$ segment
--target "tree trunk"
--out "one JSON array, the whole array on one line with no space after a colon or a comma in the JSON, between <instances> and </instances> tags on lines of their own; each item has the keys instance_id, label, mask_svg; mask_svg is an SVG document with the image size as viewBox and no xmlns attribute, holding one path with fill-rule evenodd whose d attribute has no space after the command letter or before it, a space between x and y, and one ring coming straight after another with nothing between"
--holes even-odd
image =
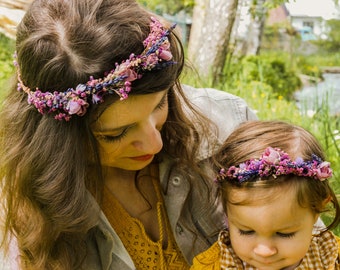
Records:
<instances>
[{"instance_id":1,"label":"tree trunk","mask_svg":"<svg viewBox=\"0 0 340 270\"><path fill-rule=\"evenodd\" d=\"M203 26L205 17L207 12L207 7L209 4L209 0L195 0L195 5L193 9L193 17L192 22L188 47L188 59L193 60L198 53L200 42L201 30Z\"/></svg>"},{"instance_id":2,"label":"tree trunk","mask_svg":"<svg viewBox=\"0 0 340 270\"><path fill-rule=\"evenodd\" d=\"M251 16L251 21L249 25L250 27L249 26L248 38L246 42L247 44L246 55L258 55L260 51L262 37L266 19L267 15L267 9L264 4L267 0L253 0L252 7L253 5L253 10Z\"/></svg>"},{"instance_id":3,"label":"tree trunk","mask_svg":"<svg viewBox=\"0 0 340 270\"><path fill-rule=\"evenodd\" d=\"M189 51L188 53L189 59L195 66L199 73L203 76L213 75L215 82L223 69L228 50L228 46L237 10L238 0L196 0L193 16L192 30L189 42Z\"/></svg>"}]
</instances>

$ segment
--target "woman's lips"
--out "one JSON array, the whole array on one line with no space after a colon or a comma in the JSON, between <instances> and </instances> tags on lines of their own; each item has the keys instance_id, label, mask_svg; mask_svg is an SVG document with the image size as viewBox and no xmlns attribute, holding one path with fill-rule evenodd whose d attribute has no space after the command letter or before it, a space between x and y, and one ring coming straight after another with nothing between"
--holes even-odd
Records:
<instances>
[{"instance_id":1,"label":"woman's lips","mask_svg":"<svg viewBox=\"0 0 340 270\"><path fill-rule=\"evenodd\" d=\"M138 161L146 161L152 159L154 155L144 155L142 156L130 157L130 159Z\"/></svg>"}]
</instances>

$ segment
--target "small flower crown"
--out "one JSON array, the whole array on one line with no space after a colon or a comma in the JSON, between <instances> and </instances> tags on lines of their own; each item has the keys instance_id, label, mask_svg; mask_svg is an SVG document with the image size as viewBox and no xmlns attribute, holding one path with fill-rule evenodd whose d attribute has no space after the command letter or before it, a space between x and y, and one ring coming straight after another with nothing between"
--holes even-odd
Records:
<instances>
[{"instance_id":1,"label":"small flower crown","mask_svg":"<svg viewBox=\"0 0 340 270\"><path fill-rule=\"evenodd\" d=\"M126 100L131 89L131 82L142 77L145 72L161 69L170 65L175 64L172 60L172 54L170 50L170 44L168 37L171 31L175 28L176 24L172 25L169 29L165 29L163 25L155 18L151 17L150 29L150 33L147 38L143 41L144 50L139 56L132 53L128 59L123 61L119 64L115 63L115 69L105 73L105 77L94 79L92 75L87 83L83 84L79 84L76 88L69 88L64 92L55 91L49 92L43 92L39 89L32 90L23 84L20 73L18 63L14 61L15 66L17 66L18 84L18 90L23 91L28 94L28 103L34 105L41 114L55 114L54 118L58 120L64 120L69 121L72 115L76 115L83 116L86 112L90 102L94 104L102 102L104 94L111 94L115 93L119 95L121 100Z\"/></svg>"},{"instance_id":2,"label":"small flower crown","mask_svg":"<svg viewBox=\"0 0 340 270\"><path fill-rule=\"evenodd\" d=\"M305 162L302 158L298 158L294 161L292 161L287 153L278 148L268 147L259 159L251 159L237 166L232 166L227 169L223 168L220 170L216 178L216 182L221 182L230 180L239 183L254 181L258 178L266 178L270 176L276 177L282 175L294 175L303 177L307 177L323 181L331 177L332 177L332 170L329 162L323 161L317 156L313 154L311 160Z\"/></svg>"}]
</instances>

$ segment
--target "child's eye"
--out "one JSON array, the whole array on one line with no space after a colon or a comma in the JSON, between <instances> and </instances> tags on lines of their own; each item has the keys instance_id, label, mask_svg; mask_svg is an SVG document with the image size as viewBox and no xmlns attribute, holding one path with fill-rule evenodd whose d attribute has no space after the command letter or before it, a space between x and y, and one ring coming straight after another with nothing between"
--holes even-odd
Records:
<instances>
[{"instance_id":1,"label":"child's eye","mask_svg":"<svg viewBox=\"0 0 340 270\"><path fill-rule=\"evenodd\" d=\"M239 234L242 235L252 235L256 232L255 231L249 230L250 231L242 230L239 229Z\"/></svg>"},{"instance_id":2,"label":"child's eye","mask_svg":"<svg viewBox=\"0 0 340 270\"><path fill-rule=\"evenodd\" d=\"M295 236L295 232L291 233L282 233L278 232L276 233L279 237L286 238L291 238Z\"/></svg>"}]
</instances>

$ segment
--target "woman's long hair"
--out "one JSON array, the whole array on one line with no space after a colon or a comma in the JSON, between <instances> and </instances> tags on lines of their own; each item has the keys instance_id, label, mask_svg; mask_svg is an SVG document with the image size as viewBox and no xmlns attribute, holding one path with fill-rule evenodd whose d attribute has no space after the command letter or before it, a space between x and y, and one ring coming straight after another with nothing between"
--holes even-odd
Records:
<instances>
[{"instance_id":1,"label":"woman's long hair","mask_svg":"<svg viewBox=\"0 0 340 270\"><path fill-rule=\"evenodd\" d=\"M13 87L2 105L1 115L0 174L2 181L3 208L5 212L5 240L14 235L19 247L21 265L22 269L79 269L86 252L85 240L89 230L97 224L99 211L98 206L91 201L88 190L94 191L99 190L102 183L101 170L96 143L91 131L90 126L94 114L112 102L116 102L117 98L109 97L102 104L90 107L88 113L82 117L75 116L68 122L55 120L53 116L40 114L35 107L27 103L27 95ZM17 29L17 60L23 83L31 89L39 88L43 91L63 91L80 83L85 83L90 76L103 77L104 72L111 70L116 62L120 62L128 58L131 53L139 54L144 50L142 42L148 35L151 14L142 8L133 0L35 0L30 7ZM200 134L207 126L198 112L191 115L198 118L189 121L182 109L181 102L194 111L185 97L178 80L184 64L183 49L178 37L173 32L169 38L175 63L164 69L150 72L132 84L131 95L146 94L169 89L169 117L162 130L165 151L172 156L182 159L183 164L194 166L199 143L201 139ZM203 123L199 127L194 123Z\"/></svg>"}]
</instances>

